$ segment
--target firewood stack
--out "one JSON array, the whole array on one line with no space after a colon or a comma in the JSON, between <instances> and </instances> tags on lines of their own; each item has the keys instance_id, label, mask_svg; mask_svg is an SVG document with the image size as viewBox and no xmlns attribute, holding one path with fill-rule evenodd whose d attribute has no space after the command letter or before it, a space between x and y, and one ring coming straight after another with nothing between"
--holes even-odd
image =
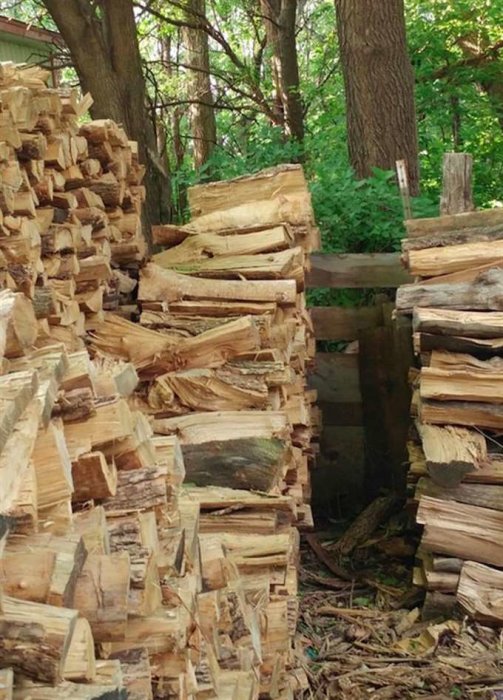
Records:
<instances>
[{"instance_id":1,"label":"firewood stack","mask_svg":"<svg viewBox=\"0 0 503 700\"><path fill-rule=\"evenodd\" d=\"M503 424L503 208L407 222L407 237L402 243L404 261L411 274L420 279L398 290L397 307L399 313L412 314L415 350L421 361L421 369L412 376L414 391L413 405L414 433L409 445L410 479L415 485L415 498L418 503L417 520L424 528L418 557L420 564L416 570L416 581L428 589L427 601L433 609L450 609L456 601L464 612L481 622L501 625L503 621L503 451L500 437Z\"/></svg>"},{"instance_id":2,"label":"firewood stack","mask_svg":"<svg viewBox=\"0 0 503 700\"><path fill-rule=\"evenodd\" d=\"M140 272L141 322L129 322L128 297L144 250L139 225L142 170L122 129L109 120L76 125L90 101L45 88L40 69L9 66L0 67L2 188L0 322L0 697L20 699L105 698L212 700L290 699L306 682L295 653L299 527L310 527L308 467L316 448L317 417L313 393L305 389L305 374L314 354L314 341L303 295L305 253L317 243L309 197L300 167L285 167L233 182L194 188L190 195L194 217L186 228L162 227L155 232L167 248Z\"/></svg>"},{"instance_id":3,"label":"firewood stack","mask_svg":"<svg viewBox=\"0 0 503 700\"><path fill-rule=\"evenodd\" d=\"M79 119L93 102L89 95L80 100L74 90L63 92L45 87L48 73L37 67L23 67L4 62L0 68L0 286L22 292L32 301L39 328L39 345L60 341L77 348L84 333L102 320L104 308L117 308L121 294L130 294L136 283L118 266L137 268L145 253L140 214L145 192L141 182L145 168L138 163L136 144L129 141L123 129L111 120L99 120L79 126Z\"/></svg>"},{"instance_id":4,"label":"firewood stack","mask_svg":"<svg viewBox=\"0 0 503 700\"><path fill-rule=\"evenodd\" d=\"M154 229L154 240L166 248L141 270L138 296L142 307L138 325L112 314L91 335L92 350L134 364L141 383L133 404L152 418L155 433L180 439L187 482L194 485L184 491L199 508L200 567L204 588L204 618L210 605L214 622L226 619L238 584L246 607L246 640L236 658L234 638L221 630L223 641L216 660L226 668L256 668L261 681L258 688L264 697L288 697L304 678L297 674L292 650L297 604L298 527L312 526L309 504L309 463L313 455L317 417L313 408L314 394L306 390L305 373L314 356L314 339L304 300L305 253L317 244L309 195L301 167L287 166L239 179L189 189L189 200L193 217L185 227L163 226Z\"/></svg>"}]
</instances>

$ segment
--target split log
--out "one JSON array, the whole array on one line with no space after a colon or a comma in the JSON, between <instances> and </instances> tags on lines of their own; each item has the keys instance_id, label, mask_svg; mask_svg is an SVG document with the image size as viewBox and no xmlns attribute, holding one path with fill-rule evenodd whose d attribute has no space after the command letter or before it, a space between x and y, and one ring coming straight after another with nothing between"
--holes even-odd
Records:
<instances>
[{"instance_id":1,"label":"split log","mask_svg":"<svg viewBox=\"0 0 503 700\"><path fill-rule=\"evenodd\" d=\"M235 256L250 255L283 249L289 247L289 238L286 229L282 226L266 229L262 231L245 234L220 236L215 234L191 234L190 230L173 227L160 226L154 228L154 236L161 237L160 245L167 245L166 240L171 238L174 246L154 256L152 261L164 268L168 268L181 263L186 263L216 256Z\"/></svg>"},{"instance_id":2,"label":"split log","mask_svg":"<svg viewBox=\"0 0 503 700\"><path fill-rule=\"evenodd\" d=\"M442 425L448 423L471 427L475 425L482 429L499 430L503 429L503 405L486 403L455 401L420 400L419 415L422 422Z\"/></svg>"},{"instance_id":3,"label":"split log","mask_svg":"<svg viewBox=\"0 0 503 700\"><path fill-rule=\"evenodd\" d=\"M496 625L500 627L503 623L503 572L472 561L464 562L456 595L459 604L471 617L485 625Z\"/></svg>"},{"instance_id":4,"label":"split log","mask_svg":"<svg viewBox=\"0 0 503 700\"><path fill-rule=\"evenodd\" d=\"M412 250L407 253L407 267L411 274L423 277L433 277L452 273L483 265L491 264L497 267L503 262L503 240L472 242L459 245L453 245L442 247L425 248L421 250Z\"/></svg>"},{"instance_id":5,"label":"split log","mask_svg":"<svg viewBox=\"0 0 503 700\"><path fill-rule=\"evenodd\" d=\"M396 300L397 310L402 313L411 313L415 307L441 308L452 309L482 311L499 311L501 306L501 300L503 293L503 268L496 267L480 273L473 281L448 283L435 281L430 284L423 283L404 285L398 289Z\"/></svg>"},{"instance_id":6,"label":"split log","mask_svg":"<svg viewBox=\"0 0 503 700\"><path fill-rule=\"evenodd\" d=\"M171 302L187 298L192 299L257 301L274 302L285 304L295 304L296 290L296 283L292 280L268 281L249 281L211 280L197 279L164 269L150 262L141 272L138 296L139 300L158 300Z\"/></svg>"},{"instance_id":7,"label":"split log","mask_svg":"<svg viewBox=\"0 0 503 700\"><path fill-rule=\"evenodd\" d=\"M241 439L254 438L272 438L287 439L290 433L290 425L287 417L284 412L278 411L232 411L228 412L216 412L192 414L175 418L154 420L153 425L155 432L165 435L178 435L181 443L185 445L206 443L213 440L224 441L228 439L230 435L239 433Z\"/></svg>"},{"instance_id":8,"label":"split log","mask_svg":"<svg viewBox=\"0 0 503 700\"><path fill-rule=\"evenodd\" d=\"M264 381L250 380L248 382L242 381L242 387L232 381L239 378L237 374L230 373L229 378L221 376L217 371L206 369L199 369L165 374L157 377L150 389L148 397L149 405L158 410L172 410L177 413L177 403L192 410L214 410L265 409L269 399L268 388Z\"/></svg>"},{"instance_id":9,"label":"split log","mask_svg":"<svg viewBox=\"0 0 503 700\"><path fill-rule=\"evenodd\" d=\"M0 670L0 700L13 700L13 692L14 676L12 668L5 668Z\"/></svg>"},{"instance_id":10,"label":"split log","mask_svg":"<svg viewBox=\"0 0 503 700\"><path fill-rule=\"evenodd\" d=\"M457 231L467 229L482 228L499 225L503 225L503 212L497 208L486 210L447 215L439 217L416 219L410 219L405 222L407 232L410 237L418 237L423 235L432 234L436 235L450 231Z\"/></svg>"},{"instance_id":11,"label":"split log","mask_svg":"<svg viewBox=\"0 0 503 700\"><path fill-rule=\"evenodd\" d=\"M420 398L441 401L454 401L496 404L501 404L503 393L503 372L467 371L452 369L442 369L435 367L422 367L420 375Z\"/></svg>"},{"instance_id":12,"label":"split log","mask_svg":"<svg viewBox=\"0 0 503 700\"><path fill-rule=\"evenodd\" d=\"M458 311L447 309L415 308L413 316L413 330L430 334L460 336L464 338L490 339L501 338L503 326L503 312Z\"/></svg>"},{"instance_id":13,"label":"split log","mask_svg":"<svg viewBox=\"0 0 503 700\"><path fill-rule=\"evenodd\" d=\"M167 505L166 469L159 467L152 467L118 472L118 482L115 496L104 501L104 507L107 512L125 512L151 508Z\"/></svg>"},{"instance_id":14,"label":"split log","mask_svg":"<svg viewBox=\"0 0 503 700\"><path fill-rule=\"evenodd\" d=\"M482 339L467 337L463 337L448 335L441 335L422 333L416 333L414 336L414 349L416 353L426 352L430 352L434 350L443 350L458 353L466 353L476 355L482 357L490 357L503 352L503 337L499 338Z\"/></svg>"},{"instance_id":15,"label":"split log","mask_svg":"<svg viewBox=\"0 0 503 700\"><path fill-rule=\"evenodd\" d=\"M71 640L63 671L63 678L68 681L73 681L86 683L93 682L96 676L96 664L94 648L94 638L88 620L83 617L79 617L76 621Z\"/></svg>"},{"instance_id":16,"label":"split log","mask_svg":"<svg viewBox=\"0 0 503 700\"><path fill-rule=\"evenodd\" d=\"M202 445L183 445L182 449L187 481L198 486L214 485L268 492L279 482L288 459L288 449L284 442L275 438L267 439L255 437L206 442Z\"/></svg>"},{"instance_id":17,"label":"split log","mask_svg":"<svg viewBox=\"0 0 503 700\"><path fill-rule=\"evenodd\" d=\"M0 661L3 666L11 666L15 672L45 683L55 684L62 680L63 671L78 613L74 610L18 600L5 596L3 600L3 611L0 615Z\"/></svg>"},{"instance_id":18,"label":"split log","mask_svg":"<svg viewBox=\"0 0 503 700\"><path fill-rule=\"evenodd\" d=\"M153 700L152 683L150 662L147 650L143 647L139 647L118 652L112 653L111 658L119 660L123 673L123 679L128 695L128 700Z\"/></svg>"},{"instance_id":19,"label":"split log","mask_svg":"<svg viewBox=\"0 0 503 700\"><path fill-rule=\"evenodd\" d=\"M420 500L417 515L417 522L425 526L421 545L428 550L497 566L503 566L503 553L500 546L501 534L503 526L503 513L495 510L449 501L445 501L424 496Z\"/></svg>"},{"instance_id":20,"label":"split log","mask_svg":"<svg viewBox=\"0 0 503 700\"><path fill-rule=\"evenodd\" d=\"M27 697L33 700L127 700L127 690L121 686L110 683L105 685L97 683L85 684L65 681L54 687L30 682L24 680L15 686L13 700L26 700Z\"/></svg>"},{"instance_id":21,"label":"split log","mask_svg":"<svg viewBox=\"0 0 503 700\"><path fill-rule=\"evenodd\" d=\"M258 330L250 317L241 318L200 334L199 336L181 341L175 337L147 329L115 316L109 316L104 323L97 328L93 334L91 344L96 350L121 357L132 362L144 378L180 368L217 367L243 352L251 351L258 348L260 344Z\"/></svg>"},{"instance_id":22,"label":"split log","mask_svg":"<svg viewBox=\"0 0 503 700\"><path fill-rule=\"evenodd\" d=\"M422 424L417 424L417 428L422 440L422 446L426 461L426 467L433 481L438 485L449 488L457 485L467 473L477 470L488 460L486 440L482 434L462 428L451 426L445 426L441 427Z\"/></svg>"},{"instance_id":23,"label":"split log","mask_svg":"<svg viewBox=\"0 0 503 700\"><path fill-rule=\"evenodd\" d=\"M118 552L110 555L90 554L76 583L74 605L79 611L90 623L94 638L96 642L113 641L119 641L124 639L127 622L128 608L128 599L130 587L130 560L128 552Z\"/></svg>"},{"instance_id":24,"label":"split log","mask_svg":"<svg viewBox=\"0 0 503 700\"><path fill-rule=\"evenodd\" d=\"M46 430L42 427L37 433L33 457L37 481L38 503L40 509L50 508L62 502L70 500L73 488L70 457L65 440L62 419L52 419Z\"/></svg>"},{"instance_id":25,"label":"split log","mask_svg":"<svg viewBox=\"0 0 503 700\"><path fill-rule=\"evenodd\" d=\"M24 354L33 347L37 336L37 326L35 314L31 302L21 293L14 293L9 290L0 291L0 356L4 355L9 358L16 357Z\"/></svg>"},{"instance_id":26,"label":"split log","mask_svg":"<svg viewBox=\"0 0 503 700\"><path fill-rule=\"evenodd\" d=\"M23 479L27 472L29 462L31 458L36 439L40 413L40 407L33 400L16 423L8 438L0 455L0 482L2 486L0 493L0 514L4 515L9 513L15 502L19 493Z\"/></svg>"},{"instance_id":27,"label":"split log","mask_svg":"<svg viewBox=\"0 0 503 700\"><path fill-rule=\"evenodd\" d=\"M36 580L31 580L36 601L41 596L43 591L47 588L47 596L44 602L50 605L72 607L76 581L87 557L87 550L81 537L72 533L62 536L53 535L46 532L26 536L12 535L9 539L6 549L6 557L15 556L13 563L17 561L19 554L26 554L28 560L32 554L41 554L32 558L32 564L41 566L39 574L41 580L40 587ZM17 590L22 598L29 597L32 588L29 584L32 576L27 579L21 575L17 575L8 561L6 565L12 573L10 578L12 595L18 598ZM55 555L52 560L51 554Z\"/></svg>"},{"instance_id":28,"label":"split log","mask_svg":"<svg viewBox=\"0 0 503 700\"><path fill-rule=\"evenodd\" d=\"M172 269L182 274L206 278L226 279L243 278L250 280L281 279L294 279L302 286L304 279L304 267L303 252L301 248L292 248L280 252L254 255L237 255L221 256L204 259L193 260L189 262L168 262L165 257L161 260L163 269ZM160 265L158 257L154 262Z\"/></svg>"},{"instance_id":29,"label":"split log","mask_svg":"<svg viewBox=\"0 0 503 700\"><path fill-rule=\"evenodd\" d=\"M117 470L114 462L108 463L103 452L91 452L79 456L72 464L72 474L74 489L72 496L72 500L76 502L95 499L100 500L114 496L117 489Z\"/></svg>"},{"instance_id":30,"label":"split log","mask_svg":"<svg viewBox=\"0 0 503 700\"><path fill-rule=\"evenodd\" d=\"M419 481L416 487L415 496L416 501L423 495L443 500L453 500L459 502L478 506L495 510L503 511L503 496L501 484L494 484L462 483L454 485L454 487L444 487L435 483L432 479L422 477Z\"/></svg>"},{"instance_id":31,"label":"split log","mask_svg":"<svg viewBox=\"0 0 503 700\"><path fill-rule=\"evenodd\" d=\"M17 372L0 377L0 452L3 450L7 442L8 438L16 423L21 416L28 405L38 391L39 383L37 374L33 371L28 371L24 372Z\"/></svg>"}]
</instances>

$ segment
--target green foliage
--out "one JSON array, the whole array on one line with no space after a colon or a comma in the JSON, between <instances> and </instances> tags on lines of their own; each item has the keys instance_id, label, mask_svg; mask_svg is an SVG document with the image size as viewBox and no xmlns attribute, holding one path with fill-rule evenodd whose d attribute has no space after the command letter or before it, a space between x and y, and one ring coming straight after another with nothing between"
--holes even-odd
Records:
<instances>
[{"instance_id":1,"label":"green foliage","mask_svg":"<svg viewBox=\"0 0 503 700\"><path fill-rule=\"evenodd\" d=\"M503 131L498 121L497 105L490 99L482 86L487 80L500 79L503 72L503 58L489 50L501 37L501 3L484 0L475 3L470 0L406 0L409 50L416 75L416 103L421 156L422 160L421 184L424 191L434 193L438 191L442 157L445 151L461 150L474 155L474 197L477 207L489 206L501 197L501 182L503 178ZM472 51L480 57L473 61Z\"/></svg>"}]
</instances>

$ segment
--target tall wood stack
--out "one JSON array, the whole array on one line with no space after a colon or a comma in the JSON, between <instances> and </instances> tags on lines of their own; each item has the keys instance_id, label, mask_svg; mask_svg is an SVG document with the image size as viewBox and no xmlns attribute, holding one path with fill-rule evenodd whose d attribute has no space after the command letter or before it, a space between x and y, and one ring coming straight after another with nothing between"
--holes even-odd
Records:
<instances>
[{"instance_id":1,"label":"tall wood stack","mask_svg":"<svg viewBox=\"0 0 503 700\"><path fill-rule=\"evenodd\" d=\"M287 697L303 679L294 672L293 642L297 604L298 528L312 526L309 504L309 463L315 450L312 441L316 429L315 394L306 389L306 371L314 356L315 344L303 294L307 252L317 243L310 200L302 170L299 166L284 166L249 177L189 189L192 219L186 227L165 226L154 228L154 240L165 248L141 271L138 294L141 306L139 325L112 315L92 334L91 345L94 351L118 357L134 365L141 380L134 405L152 418L155 433L179 438L188 482L196 486L190 497L199 499L201 568L205 591L216 599L235 585L228 579L226 558L236 563L244 597L258 615L249 639L262 641L259 657L247 659L245 666L260 668L260 693L267 697ZM268 501L254 501L258 494L267 494Z\"/></svg>"},{"instance_id":2,"label":"tall wood stack","mask_svg":"<svg viewBox=\"0 0 503 700\"><path fill-rule=\"evenodd\" d=\"M144 251L139 225L142 170L121 128L110 121L76 124L89 102L45 88L40 70L3 65L0 69L3 171L22 173L19 188L0 178L3 195L33 202L34 211L3 203L0 248L3 254L0 307L0 698L99 698L256 700L259 696L289 700L306 682L294 649L297 603L298 527L310 527L308 465L314 452L317 421L313 393L306 390L305 375L315 350L303 293L305 254L317 242L310 203L301 167L285 167L233 182L197 187L190 192L193 219L186 228L162 227L155 232L167 249L140 271L140 314L126 304ZM15 136L63 155L44 159L15 141ZM51 194L44 200L30 170L37 167ZM43 241L61 240L54 250Z\"/></svg>"},{"instance_id":3,"label":"tall wood stack","mask_svg":"<svg viewBox=\"0 0 503 700\"><path fill-rule=\"evenodd\" d=\"M407 237L402 243L404 262L416 281L399 289L397 297L397 312L413 315L414 349L421 360L421 369L413 374L414 395L412 408L415 430L409 446L411 482L416 484L417 520L424 528L418 557L421 562L416 571L416 580L427 587L429 603L437 609L457 603L471 616L485 623L503 624L503 450L500 436L503 424L503 208L407 221Z\"/></svg>"},{"instance_id":4,"label":"tall wood stack","mask_svg":"<svg viewBox=\"0 0 503 700\"><path fill-rule=\"evenodd\" d=\"M60 92L46 87L47 73L37 67L21 67L4 63L0 67L0 283L2 287L23 292L32 302L39 329L38 345L59 340L77 349L81 337L103 319L103 309L117 307L121 294L130 294L136 282L119 270L119 266L137 268L145 253L140 214L145 189L141 184L145 166L138 164L136 143L129 141L123 129L111 120L99 120L79 126L79 119L93 102L89 95L80 100L75 90Z\"/></svg>"}]
</instances>

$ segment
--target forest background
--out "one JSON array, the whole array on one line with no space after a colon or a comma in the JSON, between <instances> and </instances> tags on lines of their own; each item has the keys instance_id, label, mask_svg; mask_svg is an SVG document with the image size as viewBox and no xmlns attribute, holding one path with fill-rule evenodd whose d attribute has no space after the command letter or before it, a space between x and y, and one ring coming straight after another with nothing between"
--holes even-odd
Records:
<instances>
[{"instance_id":1,"label":"forest background","mask_svg":"<svg viewBox=\"0 0 503 700\"><path fill-rule=\"evenodd\" d=\"M110 117L123 123L131 136L138 140L142 157L147 162L148 212L150 222L183 222L187 216L186 188L196 182L234 177L280 163L302 161L308 177L325 253L398 251L403 231L403 212L393 170L396 158L407 159L415 216L437 215L443 152L464 151L474 156L474 200L477 207L496 206L501 198L503 175L503 8L501 0L275 0L0 0L1 14L59 31L66 45L56 50L66 83L80 84L94 96L93 118ZM312 291L311 303L354 303L356 293L327 290Z\"/></svg>"}]
</instances>

